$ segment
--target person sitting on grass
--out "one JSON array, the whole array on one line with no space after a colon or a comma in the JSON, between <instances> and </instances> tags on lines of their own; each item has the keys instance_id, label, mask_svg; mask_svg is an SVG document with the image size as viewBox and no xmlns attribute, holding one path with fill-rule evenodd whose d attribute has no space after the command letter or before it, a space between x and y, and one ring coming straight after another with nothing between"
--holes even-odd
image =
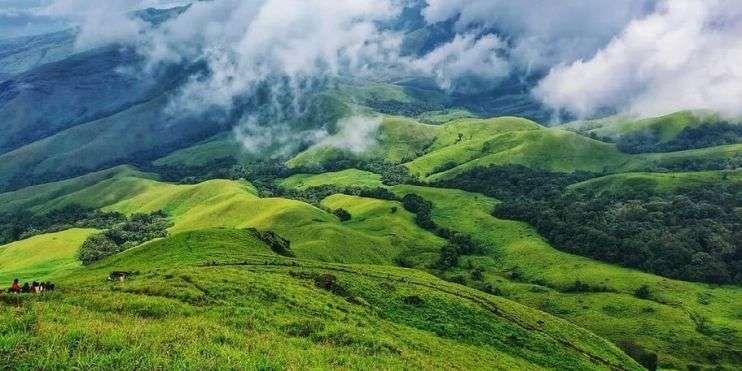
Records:
<instances>
[{"instance_id":1,"label":"person sitting on grass","mask_svg":"<svg viewBox=\"0 0 742 371\"><path fill-rule=\"evenodd\" d=\"M24 283L21 288L21 292L24 293L31 293L31 288L28 282L24 282Z\"/></svg>"},{"instance_id":2,"label":"person sitting on grass","mask_svg":"<svg viewBox=\"0 0 742 371\"><path fill-rule=\"evenodd\" d=\"M9 291L12 293L16 293L16 294L21 292L21 288L19 284L19 279L15 278L11 286Z\"/></svg>"}]
</instances>

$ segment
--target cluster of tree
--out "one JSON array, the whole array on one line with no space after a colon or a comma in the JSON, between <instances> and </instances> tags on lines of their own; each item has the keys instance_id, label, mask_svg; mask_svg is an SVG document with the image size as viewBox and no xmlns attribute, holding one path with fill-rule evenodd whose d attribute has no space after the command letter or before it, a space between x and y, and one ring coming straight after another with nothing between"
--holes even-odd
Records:
<instances>
[{"instance_id":1,"label":"cluster of tree","mask_svg":"<svg viewBox=\"0 0 742 371\"><path fill-rule=\"evenodd\" d=\"M296 256L290 247L290 241L280 236L272 231L261 231L254 228L249 228L248 231L250 233L254 236L268 245L271 249L271 250L280 255L290 257Z\"/></svg>"},{"instance_id":2,"label":"cluster of tree","mask_svg":"<svg viewBox=\"0 0 742 371\"><path fill-rule=\"evenodd\" d=\"M733 144L742 142L742 125L738 124L721 121L722 122L706 123L696 126L684 128L676 137L663 143L660 138L659 129L652 130L624 135L618 139L616 144L618 149L623 152L630 153L669 152L700 148L704 148L722 145Z\"/></svg>"},{"instance_id":3,"label":"cluster of tree","mask_svg":"<svg viewBox=\"0 0 742 371\"><path fill-rule=\"evenodd\" d=\"M541 200L521 197L504 202L494 213L498 217L522 220L530 223L557 248L605 261L643 270L678 279L724 284L729 283L742 283L742 216L737 210L742 200L742 189L741 185L717 184L687 190L671 195L612 194L604 193L592 195L572 192L556 197Z\"/></svg>"},{"instance_id":4,"label":"cluster of tree","mask_svg":"<svg viewBox=\"0 0 742 371\"><path fill-rule=\"evenodd\" d=\"M742 168L742 154L738 154L724 158L696 159L687 159L664 165L662 169L656 169L658 170L681 171L696 171L719 170L730 170Z\"/></svg>"},{"instance_id":5,"label":"cluster of tree","mask_svg":"<svg viewBox=\"0 0 742 371\"><path fill-rule=\"evenodd\" d=\"M443 110L443 105L421 101L413 102L402 102L394 100L385 100L373 99L366 102L367 106L372 108L377 112L385 114L406 116L409 117L415 117L426 112Z\"/></svg>"},{"instance_id":6,"label":"cluster of tree","mask_svg":"<svg viewBox=\"0 0 742 371\"><path fill-rule=\"evenodd\" d=\"M134 247L152 239L166 237L168 234L167 228L171 225L165 213L158 211L149 214L141 213L133 214L129 218L105 231L91 236L84 242L78 254L78 258L84 265L88 265L99 260Z\"/></svg>"},{"instance_id":7,"label":"cluster of tree","mask_svg":"<svg viewBox=\"0 0 742 371\"><path fill-rule=\"evenodd\" d=\"M58 209L56 209L44 214L36 214L26 211L12 213L0 214L0 244L3 244L27 238L35 235L60 231L71 228L90 228L105 229L125 220L125 215L118 213L87 209L77 205L71 205Z\"/></svg>"},{"instance_id":8,"label":"cluster of tree","mask_svg":"<svg viewBox=\"0 0 742 371\"><path fill-rule=\"evenodd\" d=\"M486 248L475 241L469 236L465 234L456 232L438 225L432 220L432 203L420 196L415 194L407 194L401 200L404 208L408 211L416 215L415 222L421 227L447 240L449 242L442 247L439 258L435 265L436 268L443 270L457 266L460 256L481 254L486 251Z\"/></svg>"},{"instance_id":9,"label":"cluster of tree","mask_svg":"<svg viewBox=\"0 0 742 371\"><path fill-rule=\"evenodd\" d=\"M440 181L435 184L440 187L461 189L472 192L482 193L499 199L506 200L518 197L526 197L530 199L545 199L559 196L568 185L595 177L599 174L585 172L563 173L556 173L540 170L536 170L520 165L508 165L493 167L481 167L472 169L453 178Z\"/></svg>"},{"instance_id":10,"label":"cluster of tree","mask_svg":"<svg viewBox=\"0 0 742 371\"><path fill-rule=\"evenodd\" d=\"M655 194L651 192L619 191L611 193L579 192L565 192L567 186L595 175L587 173L562 174L529 169L518 165L473 169L458 175L455 179L440 181L437 185L486 194L504 201L494 213L497 217L521 220L530 223L557 248L582 255L679 279L718 283L742 283L742 215L737 211L742 201L742 185L728 182L679 190L672 194Z\"/></svg>"}]
</instances>

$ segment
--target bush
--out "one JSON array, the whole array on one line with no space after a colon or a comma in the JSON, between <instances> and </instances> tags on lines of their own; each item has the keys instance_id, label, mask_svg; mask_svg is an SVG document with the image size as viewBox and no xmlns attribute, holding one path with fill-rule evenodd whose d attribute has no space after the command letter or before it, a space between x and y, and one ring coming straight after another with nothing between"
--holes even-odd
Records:
<instances>
[{"instance_id":1,"label":"bush","mask_svg":"<svg viewBox=\"0 0 742 371\"><path fill-rule=\"evenodd\" d=\"M270 247L273 252L280 255L290 257L294 257L295 255L290 247L290 241L281 237L273 231L260 231L254 228L249 228L248 232L265 243Z\"/></svg>"},{"instance_id":2,"label":"bush","mask_svg":"<svg viewBox=\"0 0 742 371\"><path fill-rule=\"evenodd\" d=\"M343 222L347 221L351 219L351 215L347 210L340 208L333 211L334 214L338 217L341 222Z\"/></svg>"},{"instance_id":3,"label":"bush","mask_svg":"<svg viewBox=\"0 0 742 371\"><path fill-rule=\"evenodd\" d=\"M637 289L635 290L634 294L637 298L644 299L648 299L652 297L651 291L648 285L642 285Z\"/></svg>"}]
</instances>

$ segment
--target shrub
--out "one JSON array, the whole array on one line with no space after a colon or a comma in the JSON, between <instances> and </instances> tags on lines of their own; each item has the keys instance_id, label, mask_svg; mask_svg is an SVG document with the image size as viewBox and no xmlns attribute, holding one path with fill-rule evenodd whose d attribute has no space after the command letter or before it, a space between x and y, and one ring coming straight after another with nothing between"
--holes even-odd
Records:
<instances>
[{"instance_id":1,"label":"shrub","mask_svg":"<svg viewBox=\"0 0 742 371\"><path fill-rule=\"evenodd\" d=\"M274 252L279 255L290 257L294 257L295 255L290 247L290 241L281 237L273 231L260 231L254 228L249 228L248 232L266 244Z\"/></svg>"},{"instance_id":2,"label":"shrub","mask_svg":"<svg viewBox=\"0 0 742 371\"><path fill-rule=\"evenodd\" d=\"M341 208L334 210L334 212L333 212L338 218L342 223L351 219L351 215L347 210Z\"/></svg>"},{"instance_id":3,"label":"shrub","mask_svg":"<svg viewBox=\"0 0 742 371\"><path fill-rule=\"evenodd\" d=\"M651 291L648 285L642 285L637 289L635 290L634 294L637 298L644 299L648 299L652 296Z\"/></svg>"}]
</instances>

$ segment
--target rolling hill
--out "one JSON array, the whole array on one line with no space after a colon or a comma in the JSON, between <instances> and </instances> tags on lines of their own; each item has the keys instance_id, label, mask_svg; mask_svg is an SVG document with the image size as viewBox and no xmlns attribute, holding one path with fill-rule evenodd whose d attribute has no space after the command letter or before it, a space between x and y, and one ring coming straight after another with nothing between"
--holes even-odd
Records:
<instances>
[{"instance_id":1,"label":"rolling hill","mask_svg":"<svg viewBox=\"0 0 742 371\"><path fill-rule=\"evenodd\" d=\"M18 298L17 306L2 306L3 343L14 350L29 350L29 346L50 356L33 358L25 351L3 354L3 365L30 367L61 367L74 363L82 367L115 367L134 364L144 367L209 367L268 368L341 367L355 368L384 367L444 368L455 367L476 368L484 362L502 369L565 368L582 369L641 369L638 365L611 344L571 324L504 299L454 285L415 271L359 265L348 266L288 259L275 255L263 244L237 231L210 230L180 234L137 248L96 265L59 278L59 285L69 287L61 294L51 294L38 301L31 297ZM118 267L136 268L139 273L125 282L100 284L110 270ZM200 265L204 258L220 260L207 266ZM16 317L18 309L32 314Z\"/></svg>"},{"instance_id":2,"label":"rolling hill","mask_svg":"<svg viewBox=\"0 0 742 371\"><path fill-rule=\"evenodd\" d=\"M77 30L0 41L0 284L0 369L277 369L742 370L742 129L739 120L710 111L681 111L657 117L612 116L551 126L547 122L570 114L545 107L531 91L547 71L513 66L518 37L487 23L466 24L468 15L429 24L425 1L412 1L389 20L365 19L351 39L378 27L384 43L374 53L384 57L372 63L354 59L355 49L322 50L319 57L295 56L277 72L271 70L283 55L269 55L250 73L233 60L252 55L243 48L151 40L78 49ZM205 20L239 2L216 9L207 2L168 9L142 9L126 15L143 28L138 36L180 36L188 26L171 22L192 8ZM480 49L490 57L473 71L460 66L425 73L426 64L466 63L471 57L457 47ZM40 294L5 292L11 280L55 282L57 290ZM218 104L190 95L195 83L208 85ZM501 58L509 65L502 77L490 66ZM233 13L241 24L263 13ZM400 56L387 56L387 42L405 50ZM346 62L360 65L362 72L344 72ZM405 60L430 56L408 67Z\"/></svg>"}]
</instances>

